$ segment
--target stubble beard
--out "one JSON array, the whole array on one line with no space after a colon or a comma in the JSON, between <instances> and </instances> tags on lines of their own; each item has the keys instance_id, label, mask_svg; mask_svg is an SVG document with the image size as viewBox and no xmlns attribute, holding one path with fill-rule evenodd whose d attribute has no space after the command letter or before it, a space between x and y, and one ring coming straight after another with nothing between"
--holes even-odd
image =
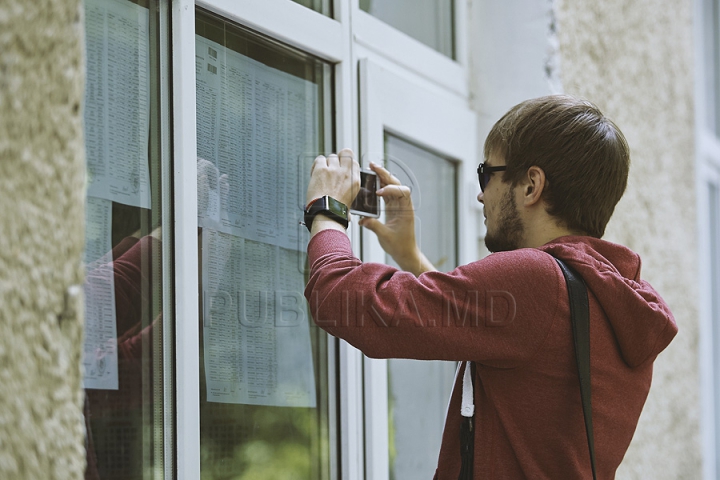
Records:
<instances>
[{"instance_id":1,"label":"stubble beard","mask_svg":"<svg viewBox=\"0 0 720 480\"><path fill-rule=\"evenodd\" d=\"M524 227L518 211L517 205L511 188L504 195L501 202L499 216L497 222L497 227L494 232L488 231L484 240L487 248L491 252L511 251L520 248L524 232Z\"/></svg>"}]
</instances>

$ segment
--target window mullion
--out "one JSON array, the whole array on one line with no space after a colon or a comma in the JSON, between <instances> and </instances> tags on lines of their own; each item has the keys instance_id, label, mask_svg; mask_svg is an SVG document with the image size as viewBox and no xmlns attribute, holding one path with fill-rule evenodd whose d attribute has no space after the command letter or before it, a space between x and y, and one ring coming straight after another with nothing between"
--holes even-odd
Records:
<instances>
[{"instance_id":1,"label":"window mullion","mask_svg":"<svg viewBox=\"0 0 720 480\"><path fill-rule=\"evenodd\" d=\"M199 378L198 305L198 267L197 208L196 125L195 38L195 6L193 0L173 0L172 5L172 64L174 163L175 246L176 312L176 367L177 457L176 461L179 480L200 478Z\"/></svg>"}]
</instances>

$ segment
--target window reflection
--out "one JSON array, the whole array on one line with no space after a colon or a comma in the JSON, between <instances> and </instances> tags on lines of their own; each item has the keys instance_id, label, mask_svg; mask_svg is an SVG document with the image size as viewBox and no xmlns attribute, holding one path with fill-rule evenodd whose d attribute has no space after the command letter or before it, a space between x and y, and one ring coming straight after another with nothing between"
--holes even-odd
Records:
<instances>
[{"instance_id":1,"label":"window reflection","mask_svg":"<svg viewBox=\"0 0 720 480\"><path fill-rule=\"evenodd\" d=\"M162 278L161 191L158 185L161 165L158 117L159 80L158 13L156 2L119 0L85 0L86 57L85 132L88 184L86 207L86 250L84 375L87 466L85 477L89 479L132 479L149 478L163 473L163 374L161 358L163 349Z\"/></svg>"},{"instance_id":2,"label":"window reflection","mask_svg":"<svg viewBox=\"0 0 720 480\"><path fill-rule=\"evenodd\" d=\"M153 405L162 398L154 398L152 387L154 383L161 381L153 367L160 361L153 353L161 351L162 327L162 314L152 307L154 297L159 296L159 272L155 272L151 260L159 255L161 246L159 229L149 235L142 235L140 229L122 239L107 256L87 270L87 294L102 295L105 286L110 285L115 298L116 330L115 352L106 350L94 358L91 374L117 375L117 388L87 388L86 393L86 419L89 423L88 438L88 478L144 478L143 471L162 459L152 459L152 437L146 436L149 428L161 428L153 420ZM116 365L108 358L116 354ZM116 229L122 230L123 225L116 224Z\"/></svg>"},{"instance_id":3,"label":"window reflection","mask_svg":"<svg viewBox=\"0 0 720 480\"><path fill-rule=\"evenodd\" d=\"M330 477L331 437L329 371L330 350L327 335L311 323L304 296L307 231L300 224L310 163L319 152L331 150L330 66L199 10L196 25L197 126L198 134L198 207L201 317L200 330L201 369L200 402L201 478L279 478L322 479Z\"/></svg>"}]
</instances>

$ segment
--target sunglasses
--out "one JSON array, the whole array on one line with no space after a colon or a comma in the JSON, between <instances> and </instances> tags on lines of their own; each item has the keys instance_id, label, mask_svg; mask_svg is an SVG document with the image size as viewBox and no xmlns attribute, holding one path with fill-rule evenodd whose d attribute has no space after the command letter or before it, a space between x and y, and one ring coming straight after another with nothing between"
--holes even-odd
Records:
<instances>
[{"instance_id":1,"label":"sunglasses","mask_svg":"<svg viewBox=\"0 0 720 480\"><path fill-rule=\"evenodd\" d=\"M479 184L482 192L484 192L485 188L491 177L494 172L503 171L507 169L507 165L499 166L486 166L485 163L480 163L477 169L478 177Z\"/></svg>"}]
</instances>

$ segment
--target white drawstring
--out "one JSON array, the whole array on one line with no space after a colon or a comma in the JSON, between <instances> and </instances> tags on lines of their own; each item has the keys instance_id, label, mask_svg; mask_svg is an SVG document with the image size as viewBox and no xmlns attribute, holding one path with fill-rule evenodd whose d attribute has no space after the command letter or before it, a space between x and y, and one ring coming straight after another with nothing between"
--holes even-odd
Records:
<instances>
[{"instance_id":1,"label":"white drawstring","mask_svg":"<svg viewBox=\"0 0 720 480\"><path fill-rule=\"evenodd\" d=\"M465 369L463 377L462 403L461 406L461 415L465 417L473 417L475 408L474 405L471 362L467 361L465 365Z\"/></svg>"},{"instance_id":2,"label":"white drawstring","mask_svg":"<svg viewBox=\"0 0 720 480\"><path fill-rule=\"evenodd\" d=\"M457 380L459 376L462 365L462 362L458 362L457 365L456 371L454 376L453 385L452 389L448 398L448 402L447 402L445 418L447 420L450 410L450 404L452 399L452 395L454 391L455 385L457 384Z\"/></svg>"}]
</instances>

